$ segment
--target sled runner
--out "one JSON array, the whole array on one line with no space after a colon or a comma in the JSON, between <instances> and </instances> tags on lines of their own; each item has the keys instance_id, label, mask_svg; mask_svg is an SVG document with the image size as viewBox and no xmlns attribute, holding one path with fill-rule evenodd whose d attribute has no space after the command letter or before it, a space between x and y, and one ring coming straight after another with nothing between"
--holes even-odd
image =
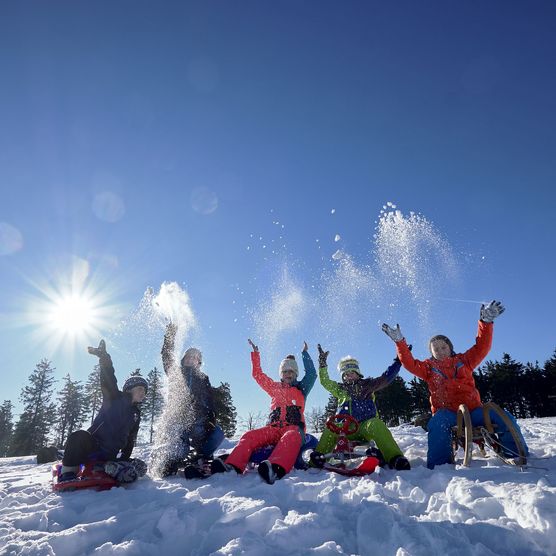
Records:
<instances>
[{"instance_id":1,"label":"sled runner","mask_svg":"<svg viewBox=\"0 0 556 556\"><path fill-rule=\"evenodd\" d=\"M453 461L456 462L456 457L459 447L463 448L463 466L469 466L472 459L473 444L476 444L482 457L488 457L486 448L502 461L507 464L522 467L527 465L526 449L521 438L514 425L505 412L496 404L491 401L483 405L484 426L473 427L470 413L466 405L461 404L458 409L456 426L452 428L452 443ZM502 444L496 430L498 426L491 420L491 412L497 414L506 426L517 448L515 453L507 447Z\"/></svg>"},{"instance_id":2,"label":"sled runner","mask_svg":"<svg viewBox=\"0 0 556 556\"><path fill-rule=\"evenodd\" d=\"M360 427L358 421L349 414L338 414L328 419L326 425L332 432L339 435L338 440L333 452L318 455L318 461L314 461L316 466L326 470L349 476L361 476L373 473L377 467L384 463L381 452L369 443L365 443L349 440L348 436L356 433Z\"/></svg>"},{"instance_id":3,"label":"sled runner","mask_svg":"<svg viewBox=\"0 0 556 556\"><path fill-rule=\"evenodd\" d=\"M119 485L118 481L104 472L104 462L92 462L85 465L81 465L79 470L76 480L59 482L60 472L62 467L61 463L57 463L52 466L52 476L53 490L57 492L71 491L90 488L97 490L107 490Z\"/></svg>"}]
</instances>

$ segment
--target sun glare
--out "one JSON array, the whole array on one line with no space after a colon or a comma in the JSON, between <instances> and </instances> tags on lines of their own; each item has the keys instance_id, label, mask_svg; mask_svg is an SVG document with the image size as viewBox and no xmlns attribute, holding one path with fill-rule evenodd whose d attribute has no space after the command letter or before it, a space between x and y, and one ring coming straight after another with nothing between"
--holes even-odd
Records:
<instances>
[{"instance_id":1,"label":"sun glare","mask_svg":"<svg viewBox=\"0 0 556 556\"><path fill-rule=\"evenodd\" d=\"M88 331L94 322L95 318L95 311L92 302L83 296L75 295L60 298L52 307L50 323L57 330L67 335L73 336Z\"/></svg>"}]
</instances>

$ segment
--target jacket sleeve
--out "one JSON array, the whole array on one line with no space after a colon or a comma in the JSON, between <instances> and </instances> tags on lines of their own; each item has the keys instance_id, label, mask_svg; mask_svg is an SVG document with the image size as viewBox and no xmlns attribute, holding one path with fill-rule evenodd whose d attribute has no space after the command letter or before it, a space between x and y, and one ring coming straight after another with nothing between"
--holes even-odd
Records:
<instances>
[{"instance_id":1,"label":"jacket sleeve","mask_svg":"<svg viewBox=\"0 0 556 556\"><path fill-rule=\"evenodd\" d=\"M312 389L315 383L317 377L317 373L313 362L311 357L307 351L303 351L302 354L303 362L304 366L305 374L303 378L300 382L299 387L306 398Z\"/></svg>"},{"instance_id":2,"label":"jacket sleeve","mask_svg":"<svg viewBox=\"0 0 556 556\"><path fill-rule=\"evenodd\" d=\"M403 367L416 376L424 380L426 380L428 376L429 368L426 362L415 359L410 351L405 339L403 339L396 343L398 357Z\"/></svg>"},{"instance_id":3,"label":"jacket sleeve","mask_svg":"<svg viewBox=\"0 0 556 556\"><path fill-rule=\"evenodd\" d=\"M478 331L475 344L462 355L469 367L473 369L477 367L486 356L491 349L493 332L493 323L486 323L479 320L478 327Z\"/></svg>"},{"instance_id":4,"label":"jacket sleeve","mask_svg":"<svg viewBox=\"0 0 556 556\"><path fill-rule=\"evenodd\" d=\"M127 443L125 447L121 451L121 455L119 459L124 460L129 460L132 452L135 445L138 433L140 422L140 416L132 429L129 434Z\"/></svg>"},{"instance_id":5,"label":"jacket sleeve","mask_svg":"<svg viewBox=\"0 0 556 556\"><path fill-rule=\"evenodd\" d=\"M118 397L120 393L118 387L114 369L110 355L107 354L99 358L100 374L100 383L104 401L105 400L112 400Z\"/></svg>"},{"instance_id":6,"label":"jacket sleeve","mask_svg":"<svg viewBox=\"0 0 556 556\"><path fill-rule=\"evenodd\" d=\"M345 392L339 384L329 378L327 367L319 367L319 378L322 386L336 398L344 398Z\"/></svg>"},{"instance_id":7,"label":"jacket sleeve","mask_svg":"<svg viewBox=\"0 0 556 556\"><path fill-rule=\"evenodd\" d=\"M161 353L164 371L168 375L169 371L176 364L174 356L174 337L167 334L164 337Z\"/></svg>"},{"instance_id":8,"label":"jacket sleeve","mask_svg":"<svg viewBox=\"0 0 556 556\"><path fill-rule=\"evenodd\" d=\"M269 395L273 396L273 389L274 381L263 372L261 367L260 360L260 352L256 351L251 352L252 370L252 375L261 388L266 391Z\"/></svg>"},{"instance_id":9,"label":"jacket sleeve","mask_svg":"<svg viewBox=\"0 0 556 556\"><path fill-rule=\"evenodd\" d=\"M371 392L375 392L380 390L388 386L394 379L398 374L401 368L401 363L398 357L394 361L380 377L367 379L366 380L368 383L368 388Z\"/></svg>"}]
</instances>

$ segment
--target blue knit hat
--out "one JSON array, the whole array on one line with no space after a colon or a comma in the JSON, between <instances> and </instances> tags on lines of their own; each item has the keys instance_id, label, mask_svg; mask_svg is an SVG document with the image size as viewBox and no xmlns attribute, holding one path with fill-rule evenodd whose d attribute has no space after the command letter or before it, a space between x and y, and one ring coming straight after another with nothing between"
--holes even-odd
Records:
<instances>
[{"instance_id":1,"label":"blue knit hat","mask_svg":"<svg viewBox=\"0 0 556 556\"><path fill-rule=\"evenodd\" d=\"M134 375L127 378L124 383L123 388L123 392L129 391L135 387L140 386L144 387L146 394L148 390L148 384L146 380L142 376Z\"/></svg>"}]
</instances>

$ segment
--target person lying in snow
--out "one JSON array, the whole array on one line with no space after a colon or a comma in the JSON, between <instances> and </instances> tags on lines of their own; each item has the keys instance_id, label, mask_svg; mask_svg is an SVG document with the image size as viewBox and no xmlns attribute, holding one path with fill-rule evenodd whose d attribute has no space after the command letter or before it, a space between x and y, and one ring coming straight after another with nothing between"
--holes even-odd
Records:
<instances>
[{"instance_id":1,"label":"person lying in snow","mask_svg":"<svg viewBox=\"0 0 556 556\"><path fill-rule=\"evenodd\" d=\"M97 348L89 347L87 352L99 358L100 374L100 381L103 399L101 407L90 428L76 431L68 437L62 461L59 482L76 480L79 465L92 461L105 461L104 471L120 482L131 482L146 473L147 467L140 459L130 459L136 440L141 416L139 405L145 398L148 387L147 381L142 376L130 376L124 383L122 392L118 387L114 369L110 355L106 351L105 341L101 340ZM117 457L121 450L121 456Z\"/></svg>"},{"instance_id":2,"label":"person lying in snow","mask_svg":"<svg viewBox=\"0 0 556 556\"><path fill-rule=\"evenodd\" d=\"M304 409L306 399L316 380L316 371L305 341L302 352L305 375L302 380L298 381L298 366L294 355L288 355L280 364L280 381L274 381L262 371L259 348L249 339L248 341L253 350L251 354L252 366L252 375L257 382L271 397L271 411L267 426L246 432L227 458L225 462L217 458L212 462L212 473L235 470L239 474L243 473L252 453L258 448L271 444L275 445L270 457L259 464L258 473L268 484L273 484L276 479L280 479L292 469L305 438L305 428Z\"/></svg>"},{"instance_id":3,"label":"person lying in snow","mask_svg":"<svg viewBox=\"0 0 556 556\"><path fill-rule=\"evenodd\" d=\"M429 341L429 347L432 357L423 361L414 359L401 332L399 324L395 329L384 323L381 328L396 344L398 356L403 366L410 372L425 381L429 387L432 417L428 423L428 442L427 467L431 469L438 465L452 463L451 430L456 424L458 406L464 403L469 409L473 426L484 426L484 421L481 397L475 385L473 371L487 355L491 348L493 332L493 322L505 309L499 301L493 301L481 307L477 338L475 344L463 354L454 352L453 345L449 338L443 335L433 336ZM508 449L507 457L513 457L518 452L513 439L500 417L491 412L492 422L498 426L498 435L502 444ZM505 412L513 423L520 436L521 432L513 416ZM528 455L528 449L523 439L524 445Z\"/></svg>"},{"instance_id":4,"label":"person lying in snow","mask_svg":"<svg viewBox=\"0 0 556 556\"><path fill-rule=\"evenodd\" d=\"M164 477L175 473L188 457L189 461L185 473L186 478L198 478L204 476L203 469L204 463L212 458L214 452L223 441L224 435L222 428L216 424L212 386L207 375L201 371L202 363L202 354L199 349L192 347L185 351L180 363L180 369L185 393L183 402L187 404L181 415L183 421L177 437L171 440L169 449L163 449L158 453L160 474ZM161 352L165 374L170 377L177 364L174 359L174 348L177 326L170 322L167 327ZM179 386L171 383L172 388Z\"/></svg>"},{"instance_id":5,"label":"person lying in snow","mask_svg":"<svg viewBox=\"0 0 556 556\"><path fill-rule=\"evenodd\" d=\"M360 370L358 361L350 356L343 357L338 364L338 370L341 376L342 382L338 383L329 378L327 364L328 351L324 352L319 343L319 376L322 386L332 394L338 401L338 414L350 414L359 422L360 426L358 432L347 437L351 440L367 441L374 440L384 459L390 467L399 470L409 470L410 466L386 425L378 416L373 393L388 386L398 374L401 367L398 357L379 378L364 378ZM315 451L311 453L311 465L321 467L324 463L324 454L331 452L334 448L337 442L338 435L325 428Z\"/></svg>"}]
</instances>

